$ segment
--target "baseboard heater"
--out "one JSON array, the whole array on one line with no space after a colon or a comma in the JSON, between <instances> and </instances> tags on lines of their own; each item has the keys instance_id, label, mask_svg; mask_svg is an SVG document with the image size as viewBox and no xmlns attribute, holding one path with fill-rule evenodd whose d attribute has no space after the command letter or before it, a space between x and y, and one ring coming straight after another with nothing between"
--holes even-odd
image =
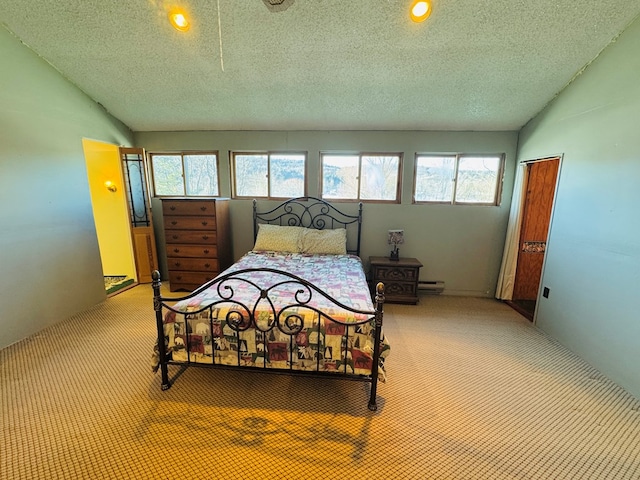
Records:
<instances>
[{"instance_id":1,"label":"baseboard heater","mask_svg":"<svg viewBox=\"0 0 640 480\"><path fill-rule=\"evenodd\" d=\"M418 290L430 294L439 294L443 292L445 285L444 281L418 281Z\"/></svg>"}]
</instances>

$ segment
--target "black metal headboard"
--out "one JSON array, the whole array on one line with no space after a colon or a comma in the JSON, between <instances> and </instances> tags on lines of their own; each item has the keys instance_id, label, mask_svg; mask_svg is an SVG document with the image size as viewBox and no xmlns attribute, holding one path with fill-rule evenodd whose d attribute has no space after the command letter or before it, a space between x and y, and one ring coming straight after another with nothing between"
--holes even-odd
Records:
<instances>
[{"instance_id":1,"label":"black metal headboard","mask_svg":"<svg viewBox=\"0 0 640 480\"><path fill-rule=\"evenodd\" d=\"M345 228L347 232L347 252L359 256L360 251L363 203L359 203L357 215L346 214L324 200L313 197L300 197L287 200L270 210L261 212L257 211L257 200L253 200L254 243L257 237L259 223L274 224L284 226L299 226L321 230L326 229ZM349 248L355 242L356 248Z\"/></svg>"}]
</instances>

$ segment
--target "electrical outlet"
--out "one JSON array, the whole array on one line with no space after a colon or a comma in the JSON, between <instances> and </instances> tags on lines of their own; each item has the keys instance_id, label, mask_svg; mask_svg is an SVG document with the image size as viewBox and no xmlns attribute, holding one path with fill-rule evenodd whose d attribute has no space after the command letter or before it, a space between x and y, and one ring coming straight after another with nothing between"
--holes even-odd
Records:
<instances>
[{"instance_id":1,"label":"electrical outlet","mask_svg":"<svg viewBox=\"0 0 640 480\"><path fill-rule=\"evenodd\" d=\"M549 298L550 290L548 287L544 287L542 296L545 298Z\"/></svg>"}]
</instances>

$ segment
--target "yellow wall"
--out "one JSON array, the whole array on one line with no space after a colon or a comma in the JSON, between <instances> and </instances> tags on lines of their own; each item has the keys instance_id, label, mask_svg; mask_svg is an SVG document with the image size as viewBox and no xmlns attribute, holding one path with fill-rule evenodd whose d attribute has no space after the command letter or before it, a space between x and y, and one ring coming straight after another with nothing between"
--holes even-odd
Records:
<instances>
[{"instance_id":1,"label":"yellow wall","mask_svg":"<svg viewBox=\"0 0 640 480\"><path fill-rule=\"evenodd\" d=\"M117 146L87 139L83 139L83 144L94 217L104 276L126 275L137 280L136 277L130 228L118 148ZM116 192L109 191L104 184L108 180L112 181L117 188Z\"/></svg>"}]
</instances>

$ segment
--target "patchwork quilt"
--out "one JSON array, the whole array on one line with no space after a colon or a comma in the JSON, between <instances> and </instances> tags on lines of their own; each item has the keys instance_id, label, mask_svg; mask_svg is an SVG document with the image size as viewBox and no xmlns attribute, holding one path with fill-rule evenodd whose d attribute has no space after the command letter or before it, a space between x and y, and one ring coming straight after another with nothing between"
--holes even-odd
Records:
<instances>
[{"instance_id":1,"label":"patchwork quilt","mask_svg":"<svg viewBox=\"0 0 640 480\"><path fill-rule=\"evenodd\" d=\"M373 360L374 322L371 315L346 310L317 291L306 288L277 273L282 271L293 274L317 286L321 291L341 304L357 310L373 312L374 308L360 259L352 255L317 255L251 251L221 275L244 269L271 269L278 272L263 271L243 273L242 278L250 281L230 279L213 286L192 298L177 303L172 307L181 313L168 311L164 319L164 328L167 351L174 362L193 362L268 368L336 372L359 375L370 375ZM380 352L379 379L385 381L384 361L391 349L383 333L379 346Z\"/></svg>"}]
</instances>

